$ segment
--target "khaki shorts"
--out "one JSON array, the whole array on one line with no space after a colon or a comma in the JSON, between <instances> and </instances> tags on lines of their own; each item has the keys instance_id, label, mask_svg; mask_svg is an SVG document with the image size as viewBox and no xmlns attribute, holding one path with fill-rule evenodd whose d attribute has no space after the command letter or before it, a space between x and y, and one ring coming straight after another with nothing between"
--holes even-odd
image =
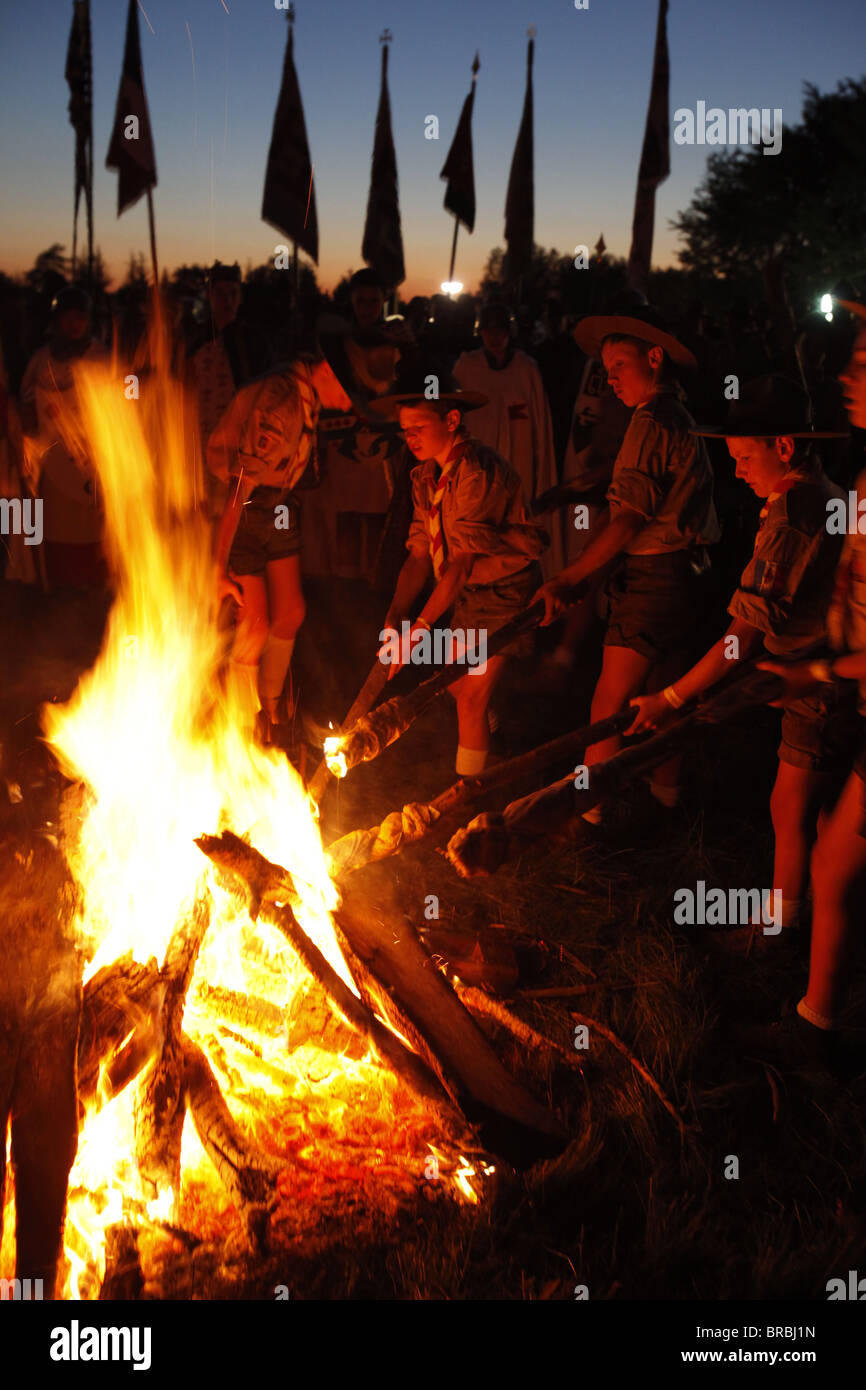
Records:
<instances>
[{"instance_id":1,"label":"khaki shorts","mask_svg":"<svg viewBox=\"0 0 866 1390\"><path fill-rule=\"evenodd\" d=\"M664 554L645 556L626 556L623 562L609 577L606 588L610 606L604 644L632 649L655 664L688 647L701 614L704 578L694 568L692 550L681 550Z\"/></svg>"},{"instance_id":2,"label":"khaki shorts","mask_svg":"<svg viewBox=\"0 0 866 1390\"><path fill-rule=\"evenodd\" d=\"M543 582L540 566L534 561L516 574L494 584L465 586L456 603L450 619L450 626L454 629L486 630L487 638L528 607L531 599ZM515 639L499 654L518 657L532 656L535 635L530 631Z\"/></svg>"},{"instance_id":3,"label":"khaki shorts","mask_svg":"<svg viewBox=\"0 0 866 1390\"><path fill-rule=\"evenodd\" d=\"M828 686L785 707L781 727L782 738L778 750L779 760L792 766L819 772L843 772L850 765L850 750L857 731L856 691L850 689Z\"/></svg>"},{"instance_id":4,"label":"khaki shorts","mask_svg":"<svg viewBox=\"0 0 866 1390\"><path fill-rule=\"evenodd\" d=\"M243 508L228 560L228 571L238 576L263 575L268 562L299 554L301 547L300 508L294 493L285 489L261 486L256 488ZM288 527L276 528L276 506L286 506L288 510Z\"/></svg>"}]
</instances>

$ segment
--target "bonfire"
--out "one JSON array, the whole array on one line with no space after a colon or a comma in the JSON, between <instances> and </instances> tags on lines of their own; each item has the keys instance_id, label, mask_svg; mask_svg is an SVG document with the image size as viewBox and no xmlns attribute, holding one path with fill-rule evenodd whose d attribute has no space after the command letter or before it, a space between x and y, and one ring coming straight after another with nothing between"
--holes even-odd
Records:
<instances>
[{"instance_id":1,"label":"bonfire","mask_svg":"<svg viewBox=\"0 0 866 1390\"><path fill-rule=\"evenodd\" d=\"M431 1183L458 1203L477 1202L487 1164L477 1143L470 1161L456 1136L472 1144L473 1136L440 1087L409 1044L350 968L334 917L340 901L320 839L316 807L286 756L253 743L219 676L225 653L214 607L211 549L193 416L154 333L151 369L134 400L117 370L88 365L77 378L79 428L105 503L105 543L116 593L98 659L65 706L43 709L43 733L68 780L62 848L80 893L72 929L87 959L79 1056L80 1129L66 1216L63 1296L78 1299L109 1296L120 1266L155 1284L167 1255L231 1237L252 1250L277 1248L285 1230L309 1225L308 1206L341 1184L373 1182L383 1208Z\"/></svg>"}]
</instances>

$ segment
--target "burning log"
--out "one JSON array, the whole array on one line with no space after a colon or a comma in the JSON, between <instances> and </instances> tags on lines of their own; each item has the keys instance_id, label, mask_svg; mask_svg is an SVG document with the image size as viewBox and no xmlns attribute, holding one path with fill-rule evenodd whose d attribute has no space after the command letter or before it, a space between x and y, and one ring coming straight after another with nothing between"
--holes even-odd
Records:
<instances>
[{"instance_id":1,"label":"burning log","mask_svg":"<svg viewBox=\"0 0 866 1390\"><path fill-rule=\"evenodd\" d=\"M282 1162L265 1154L251 1146L231 1115L205 1055L195 1043L183 1036L181 1043L183 1062L183 1088L197 1134L225 1187L242 1208L253 1238L260 1239L263 1210L272 1197L277 1177L283 1166Z\"/></svg>"},{"instance_id":2,"label":"burning log","mask_svg":"<svg viewBox=\"0 0 866 1390\"><path fill-rule=\"evenodd\" d=\"M384 703L372 713L360 719L346 733L325 740L326 762L330 771L341 778L361 762L371 761L400 737L421 713L450 686L466 673L461 668L448 664L405 696L398 696ZM494 632L487 638L487 658L494 656L519 636L537 626L544 613L544 605L539 601Z\"/></svg>"},{"instance_id":3,"label":"burning log","mask_svg":"<svg viewBox=\"0 0 866 1390\"><path fill-rule=\"evenodd\" d=\"M338 938L351 973L363 998L358 1000L301 929L284 900L293 893L289 874L228 832L221 837L201 837L196 843L219 867L235 874L249 887L251 916L261 915L282 930L314 977L322 984L346 1022L367 1037L384 1061L421 1097L434 1105L450 1127L465 1131L465 1119L482 1124L483 1143L517 1163L558 1152L566 1139L556 1119L507 1072L485 1037L428 956L394 901L393 887L375 864L353 876L346 900L334 915ZM377 1008L418 1050L418 1056L374 1015Z\"/></svg>"},{"instance_id":4,"label":"burning log","mask_svg":"<svg viewBox=\"0 0 866 1390\"><path fill-rule=\"evenodd\" d=\"M281 931L311 974L321 984L344 1021L365 1037L380 1057L421 1097L436 1108L452 1128L462 1121L445 1090L431 1071L353 992L303 930L288 905L277 901L294 895L291 877L285 869L268 861L255 850L228 831L220 837L202 836L195 843L218 867L235 875L249 890L248 910L253 921L261 916ZM347 963L354 977L353 961L350 957Z\"/></svg>"},{"instance_id":5,"label":"burning log","mask_svg":"<svg viewBox=\"0 0 866 1390\"><path fill-rule=\"evenodd\" d=\"M137 1074L153 1054L158 1041L153 1021L161 1009L164 987L155 958L144 964L134 961L130 952L98 972L85 986L78 1049L78 1080L79 1102L84 1105L95 1097L101 1066L112 1059L109 1074L111 1093L116 1094ZM123 1043L122 1052L114 1056Z\"/></svg>"},{"instance_id":6,"label":"burning log","mask_svg":"<svg viewBox=\"0 0 866 1390\"><path fill-rule=\"evenodd\" d=\"M408 845L428 839L442 830L444 822L461 815L471 806L483 801L500 788L532 778L551 766L577 756L587 747L621 730L632 721L633 713L627 708L613 716L569 733L531 751L497 765L474 777L461 778L429 803L410 803L401 810L390 813L378 826L350 832L331 844L326 851L330 874L337 878L368 863L395 855Z\"/></svg>"},{"instance_id":7,"label":"burning log","mask_svg":"<svg viewBox=\"0 0 866 1390\"><path fill-rule=\"evenodd\" d=\"M407 1035L444 1077L470 1122L480 1122L483 1144L518 1165L560 1151L565 1137L555 1117L510 1074L480 1028L461 1003L445 976L435 967L398 902L390 865L372 864L352 875L346 884L344 900L336 915L339 927L348 940L356 960L361 960L387 1002L389 1012L399 1008L401 1031L411 1028Z\"/></svg>"},{"instance_id":8,"label":"burning log","mask_svg":"<svg viewBox=\"0 0 866 1390\"><path fill-rule=\"evenodd\" d=\"M163 1001L158 1024L161 1049L136 1099L135 1118L135 1147L140 1176L145 1189L153 1197L169 1187L177 1195L180 1185L180 1153L185 1112L184 1095L184 1041L181 1030L185 1000L201 945L210 922L212 903L209 891L195 901L187 919L171 938L160 975L164 985Z\"/></svg>"}]
</instances>

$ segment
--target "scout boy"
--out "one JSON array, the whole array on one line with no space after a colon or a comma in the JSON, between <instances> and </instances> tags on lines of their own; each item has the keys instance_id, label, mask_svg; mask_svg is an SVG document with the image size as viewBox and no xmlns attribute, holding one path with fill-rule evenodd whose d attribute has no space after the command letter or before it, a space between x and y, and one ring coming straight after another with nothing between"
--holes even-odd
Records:
<instances>
[{"instance_id":1,"label":"scout boy","mask_svg":"<svg viewBox=\"0 0 866 1390\"><path fill-rule=\"evenodd\" d=\"M383 627L398 631L431 577L435 585L412 624L410 635L432 626L452 607L449 628L454 632L491 634L526 607L542 576L537 562L548 541L545 532L529 517L519 475L497 452L473 439L463 423L463 413L487 404L482 393L458 390L455 383L440 378L437 399L428 399L429 376L421 390L393 395L370 404L370 411L398 419L408 448L419 462L411 473L413 514L406 545L408 550ZM488 705L505 668L505 652L474 668L450 687L458 712L458 743L456 769L459 775L475 775L485 767L489 748ZM511 643L506 653L523 654L532 637Z\"/></svg>"},{"instance_id":2,"label":"scout boy","mask_svg":"<svg viewBox=\"0 0 866 1390\"><path fill-rule=\"evenodd\" d=\"M719 540L720 532L713 502L712 472L704 443L689 432L694 422L680 400L674 369L697 366L695 357L668 331L653 308L637 306L627 314L586 317L575 329L576 342L588 355L602 359L612 391L633 413L615 461L607 497L610 516L575 562L542 587L537 596L544 599L546 624L559 615L573 596L575 586L612 562L622 560L609 581L610 610L604 642L603 665L592 700L591 722L611 716L642 691L660 689L684 669L687 648L700 612L700 576L709 566L704 546ZM664 805L674 806L678 798L678 758L655 771L650 791ZM618 736L591 745L586 754L587 765L604 760L618 751ZM597 824L603 811L599 805L583 817Z\"/></svg>"},{"instance_id":3,"label":"scout boy","mask_svg":"<svg viewBox=\"0 0 866 1390\"><path fill-rule=\"evenodd\" d=\"M676 709L711 686L731 669L731 661L746 657L762 647L775 657L816 657L826 649L825 622L842 541L827 531L828 502L842 496L807 447L812 440L839 436L810 429L808 399L802 388L779 374L769 374L746 384L722 428L694 430L703 437L724 437L737 474L764 502L753 553L728 607L733 622L691 669L662 691L635 700L636 718L627 733L635 734L657 727ZM783 717L778 770L770 804L775 841L773 886L781 893L783 929L799 926L808 878L809 855L816 836L818 815L830 794L834 775L845 768L848 709L829 686L788 706Z\"/></svg>"}]
</instances>

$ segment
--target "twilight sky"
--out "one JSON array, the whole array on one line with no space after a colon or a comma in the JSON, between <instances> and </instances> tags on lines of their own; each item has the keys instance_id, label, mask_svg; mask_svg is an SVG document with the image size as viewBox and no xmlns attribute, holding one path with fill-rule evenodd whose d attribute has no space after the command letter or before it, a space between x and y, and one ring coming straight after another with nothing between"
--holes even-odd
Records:
<instances>
[{"instance_id":1,"label":"twilight sky","mask_svg":"<svg viewBox=\"0 0 866 1390\"><path fill-rule=\"evenodd\" d=\"M296 0L295 52L315 173L320 239L319 283L327 290L348 270L358 268L379 84L379 33L388 26L393 34L389 71L407 273L401 294L431 293L447 275L453 221L441 206L445 186L438 178L468 86L474 51L481 59L473 126L478 213L473 236L461 229L455 276L474 290L491 247L503 244L504 193L523 100L527 27L535 23L535 240L564 254L603 235L612 254L628 255L636 173L648 99L657 6L655 0L590 0L586 11L560 0ZM186 261L262 261L271 256L280 237L259 219L264 171L285 46L286 17L270 0L141 0L152 28L140 14L145 83L154 133L158 178L155 202L160 259L170 268ZM710 106L782 107L785 126L800 121L804 80L826 91L865 68L866 6L856 0L673 0L667 17L671 64L671 112L703 100ZM67 116L68 91L63 75L72 1L0 0L0 269L17 274L55 240L71 249L74 135ZM122 279L130 252L148 249L145 201L116 218L116 175L104 167L122 60L127 0L92 0L94 83L95 238L115 278ZM687 205L703 174L708 148L671 146L672 175L658 192L653 264L675 264L677 238L666 222ZM424 119L432 113L440 119L440 140L424 139Z\"/></svg>"}]
</instances>

